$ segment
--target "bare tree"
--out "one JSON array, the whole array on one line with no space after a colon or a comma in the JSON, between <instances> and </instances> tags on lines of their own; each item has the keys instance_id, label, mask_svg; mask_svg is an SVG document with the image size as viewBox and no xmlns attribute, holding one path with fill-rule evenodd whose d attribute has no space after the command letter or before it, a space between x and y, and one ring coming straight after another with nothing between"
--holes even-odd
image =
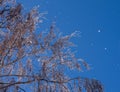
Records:
<instances>
[{"instance_id":1,"label":"bare tree","mask_svg":"<svg viewBox=\"0 0 120 92\"><path fill-rule=\"evenodd\" d=\"M89 69L89 65L82 59L76 58L74 54L70 49L72 45L73 47L73 43L69 41L71 37L76 36L76 32L66 36L60 36L53 25L50 27L48 32L47 33L39 31L39 29L36 29L37 24L40 22L42 14L38 12L36 8L34 8L26 14L23 10L23 7L19 4L12 0L0 0L0 92L81 92L85 91L86 92L103 92L103 88L100 82L97 80L92 79L84 78L80 76L73 78L69 76L72 70L81 71L81 66L83 66ZM66 72L69 71L69 73Z\"/></svg>"}]
</instances>

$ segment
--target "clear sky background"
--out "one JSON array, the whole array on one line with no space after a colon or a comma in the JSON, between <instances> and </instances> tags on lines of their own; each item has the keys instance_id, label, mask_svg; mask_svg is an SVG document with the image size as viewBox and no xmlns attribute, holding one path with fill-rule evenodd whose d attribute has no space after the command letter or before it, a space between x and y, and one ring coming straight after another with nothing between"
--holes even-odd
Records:
<instances>
[{"instance_id":1,"label":"clear sky background","mask_svg":"<svg viewBox=\"0 0 120 92\"><path fill-rule=\"evenodd\" d=\"M77 51L76 56L84 59L90 64L92 69L90 71L86 71L86 70L78 75L91 78L95 78L101 81L103 84L105 88L105 92L120 92L120 0L17 0L22 3L25 8L25 10L30 10L34 6L40 5L40 12L46 12L46 10L49 14L45 15L46 19L44 19L44 24L43 28L49 27L52 22L55 21L56 23L57 28L64 34L69 34L77 30L81 32L81 37L73 39L74 43L77 45L76 49Z\"/></svg>"}]
</instances>

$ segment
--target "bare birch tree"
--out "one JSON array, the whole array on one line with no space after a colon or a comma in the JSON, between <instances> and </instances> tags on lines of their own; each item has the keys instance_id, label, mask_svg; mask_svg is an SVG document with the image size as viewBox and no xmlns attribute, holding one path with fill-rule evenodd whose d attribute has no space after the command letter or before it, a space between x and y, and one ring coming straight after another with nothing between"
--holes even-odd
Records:
<instances>
[{"instance_id":1,"label":"bare birch tree","mask_svg":"<svg viewBox=\"0 0 120 92\"><path fill-rule=\"evenodd\" d=\"M42 31L38 31L41 29L36 29L36 26L40 23L42 14L38 12L36 8L34 8L30 11L27 13L24 12L21 4L19 4L12 0L0 0L0 92L84 92L103 92L103 88L100 82L97 80L86 78L84 78L80 76L73 78L70 77L71 71L74 70L81 72L83 66L84 67L88 69L89 69L89 65L82 59L77 58L74 54L70 49L73 44L70 40L71 37L76 36L75 32L71 34L66 36L60 36L56 31L55 27L52 25L47 33L46 33ZM69 71L69 73L66 72Z\"/></svg>"}]
</instances>

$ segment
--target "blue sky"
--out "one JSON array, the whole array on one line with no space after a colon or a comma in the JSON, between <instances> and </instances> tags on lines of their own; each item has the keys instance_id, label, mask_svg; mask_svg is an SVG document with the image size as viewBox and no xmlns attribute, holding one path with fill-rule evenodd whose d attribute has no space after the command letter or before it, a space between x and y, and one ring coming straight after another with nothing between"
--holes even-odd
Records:
<instances>
[{"instance_id":1,"label":"blue sky","mask_svg":"<svg viewBox=\"0 0 120 92\"><path fill-rule=\"evenodd\" d=\"M45 15L46 19L44 19L44 24L43 28L48 27L54 20L56 23L56 25L63 34L69 34L77 30L81 32L81 37L77 38L74 38L72 41L77 45L76 49L77 51L76 56L84 59L90 64L92 69L89 71L85 71L79 74L81 76L85 76L91 78L95 78L101 81L103 84L105 88L105 92L120 92L119 86L120 80L120 29L120 1L118 0L22 0L24 1L18 0L18 1L22 2L23 5L25 10L29 10L34 6L40 5L40 12L46 12L46 10L49 14Z\"/></svg>"}]
</instances>

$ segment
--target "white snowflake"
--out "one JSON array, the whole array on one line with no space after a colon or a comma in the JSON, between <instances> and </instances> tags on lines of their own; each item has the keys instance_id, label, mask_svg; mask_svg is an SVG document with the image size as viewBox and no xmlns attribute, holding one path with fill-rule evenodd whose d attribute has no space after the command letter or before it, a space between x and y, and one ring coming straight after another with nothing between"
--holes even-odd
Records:
<instances>
[{"instance_id":1,"label":"white snowflake","mask_svg":"<svg viewBox=\"0 0 120 92\"><path fill-rule=\"evenodd\" d=\"M99 33L102 31L99 29L98 32Z\"/></svg>"},{"instance_id":2,"label":"white snowflake","mask_svg":"<svg viewBox=\"0 0 120 92\"><path fill-rule=\"evenodd\" d=\"M104 50L107 50L107 48L104 48Z\"/></svg>"}]
</instances>

